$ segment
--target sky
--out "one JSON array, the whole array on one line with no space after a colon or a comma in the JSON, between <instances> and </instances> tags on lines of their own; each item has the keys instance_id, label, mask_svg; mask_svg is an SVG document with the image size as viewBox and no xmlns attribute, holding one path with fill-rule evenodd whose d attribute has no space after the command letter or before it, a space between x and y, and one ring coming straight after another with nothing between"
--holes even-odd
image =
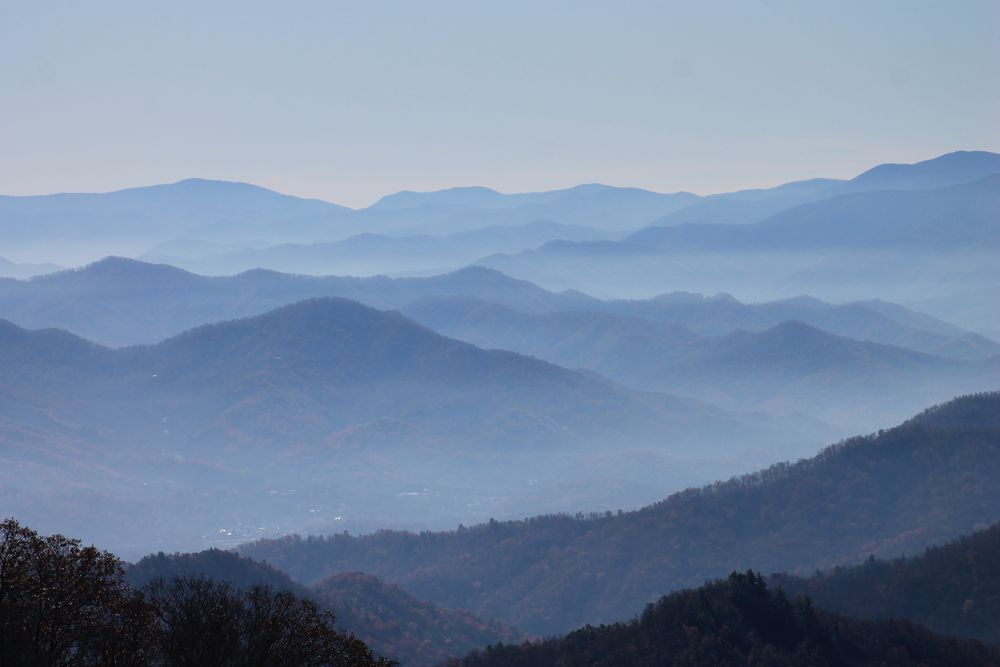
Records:
<instances>
[{"instance_id":1,"label":"sky","mask_svg":"<svg viewBox=\"0 0 1000 667\"><path fill-rule=\"evenodd\" d=\"M542 190L593 182L704 194L820 176L850 177L879 162L913 162L958 149L1000 150L1000 2L892 0L813 2L766 0L731 2L540 2L367 2L189 2L0 0L0 194L109 190L194 177L247 181L285 192L360 207L394 191L482 185L508 192Z\"/></svg>"}]
</instances>

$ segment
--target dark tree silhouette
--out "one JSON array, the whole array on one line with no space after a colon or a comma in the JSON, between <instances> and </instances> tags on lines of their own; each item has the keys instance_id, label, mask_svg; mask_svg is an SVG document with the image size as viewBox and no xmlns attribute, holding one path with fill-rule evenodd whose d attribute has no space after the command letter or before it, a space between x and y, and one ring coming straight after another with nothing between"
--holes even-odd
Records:
<instances>
[{"instance_id":1,"label":"dark tree silhouette","mask_svg":"<svg viewBox=\"0 0 1000 667\"><path fill-rule=\"evenodd\" d=\"M672 594L647 607L640 617L626 623L582 628L562 638L521 644L492 646L451 663L451 667L541 667L545 666L630 667L760 666L767 667L947 667L962 665L971 667L1000 665L1000 651L973 641L961 641L937 635L921 627L902 621L860 621L830 614L814 608L806 597L791 601L780 591L770 591L759 573L733 573L725 580L711 582L700 588Z\"/></svg>"},{"instance_id":2,"label":"dark tree silhouette","mask_svg":"<svg viewBox=\"0 0 1000 667\"><path fill-rule=\"evenodd\" d=\"M374 656L361 640L334 630L332 613L293 593L259 585L241 590L228 583L189 577L156 580L144 589L132 590L126 583L122 563L112 554L59 535L44 537L10 518L0 524L0 667L41 666L201 666L250 667L274 665L309 667L389 667L394 662Z\"/></svg>"},{"instance_id":3,"label":"dark tree silhouette","mask_svg":"<svg viewBox=\"0 0 1000 667\"><path fill-rule=\"evenodd\" d=\"M61 535L44 537L10 519L0 523L0 665L80 665L103 664L143 664L150 656L147 632L135 633L136 628L147 628L151 617L148 608L124 583L122 565L115 556Z\"/></svg>"},{"instance_id":4,"label":"dark tree silhouette","mask_svg":"<svg viewBox=\"0 0 1000 667\"><path fill-rule=\"evenodd\" d=\"M241 590L228 582L190 577L178 577L168 582L158 579L145 589L161 625L163 654L168 664L184 667L265 667L271 664L307 667L329 665L341 666L392 665L391 661L376 659L362 641L334 630L332 612L323 611L311 600L299 598L292 593L260 585Z\"/></svg>"}]
</instances>

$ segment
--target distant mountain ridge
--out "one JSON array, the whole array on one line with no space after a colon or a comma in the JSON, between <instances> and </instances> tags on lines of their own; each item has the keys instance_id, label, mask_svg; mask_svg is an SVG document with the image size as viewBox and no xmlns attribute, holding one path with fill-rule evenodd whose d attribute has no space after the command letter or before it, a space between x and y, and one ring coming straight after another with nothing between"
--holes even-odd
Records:
<instances>
[{"instance_id":1,"label":"distant mountain ridge","mask_svg":"<svg viewBox=\"0 0 1000 667\"><path fill-rule=\"evenodd\" d=\"M791 300L747 305L730 297L709 299L696 295L669 294L646 300L600 300L576 291L554 292L481 266L425 278L392 278L313 277L258 270L222 277L201 276L167 265L110 257L86 267L22 281L0 279L0 316L29 328L60 327L109 345L153 343L202 323L259 314L273 308L307 298L329 296L355 299L376 308L400 308L421 300L458 297L477 299L520 313L593 312L611 316L662 321L682 325L702 335L720 335L742 328L757 332L793 318L840 335L896 345L961 359L983 359L1000 351L995 342L968 336L968 331L909 310L878 302L836 305L815 301Z\"/></svg>"},{"instance_id":2,"label":"distant mountain ridge","mask_svg":"<svg viewBox=\"0 0 1000 667\"><path fill-rule=\"evenodd\" d=\"M109 345L152 343L204 323L255 315L307 298L331 296L358 300L378 309L395 308L421 297L444 295L477 295L499 303L535 311L595 301L582 293L554 293L483 267L471 267L447 274L425 278L349 277L315 277L256 270L225 277L200 276L171 266L115 257L110 257L79 269L66 271L26 281L0 279L0 316L30 328L63 328Z\"/></svg>"},{"instance_id":3,"label":"distant mountain ridge","mask_svg":"<svg viewBox=\"0 0 1000 667\"><path fill-rule=\"evenodd\" d=\"M46 263L21 263L13 262L0 256L0 277L19 278L23 278L55 272L66 268L56 264Z\"/></svg>"},{"instance_id":4,"label":"distant mountain ridge","mask_svg":"<svg viewBox=\"0 0 1000 667\"><path fill-rule=\"evenodd\" d=\"M950 331L947 325L924 322L918 314L884 305L870 307L860 304L836 306L814 301L744 305L732 299L676 300L670 297L636 302L600 302L592 310L534 314L518 312L469 297L426 298L403 308L404 313L442 333L483 347L514 350L573 368L587 368L631 387L693 396L731 408L763 410L780 414L803 414L836 427L836 435L878 428L889 421L901 419L922 406L961 394L1000 386L1000 365L990 358L1000 350L992 341L945 336L908 328L883 314L940 331ZM842 337L790 318L798 317L855 334L953 353L965 349L973 361L948 360L896 346ZM697 333L686 325L713 332L724 331L722 336Z\"/></svg>"},{"instance_id":5,"label":"distant mountain ridge","mask_svg":"<svg viewBox=\"0 0 1000 667\"><path fill-rule=\"evenodd\" d=\"M872 168L849 180L817 179L789 183L777 187L713 195L656 221L653 226L670 226L695 223L742 224L758 222L783 210L814 201L844 194L876 190L917 190L941 188L974 181L1000 172L1000 154L981 151L958 151L912 164L883 164Z\"/></svg>"},{"instance_id":6,"label":"distant mountain ridge","mask_svg":"<svg viewBox=\"0 0 1000 667\"><path fill-rule=\"evenodd\" d=\"M984 151L955 151L935 158L911 164L886 163L876 166L851 179L847 188L857 191L864 189L869 190L877 190L931 189L945 187L978 180L990 175L1000 173L1000 154Z\"/></svg>"},{"instance_id":7,"label":"distant mountain ridge","mask_svg":"<svg viewBox=\"0 0 1000 667\"><path fill-rule=\"evenodd\" d=\"M174 183L132 188L106 193L66 193L30 196L0 196L0 233L19 255L62 264L78 264L106 254L139 255L155 245L189 237L205 242L297 244L329 243L367 232L397 236L444 235L496 226L518 226L542 219L573 226L587 226L613 233L631 232L644 227L694 223L724 224L757 222L788 208L834 196L873 190L922 190L953 186L1000 172L1000 155L980 151L952 153L911 165L881 164L849 181L815 179L786 184L775 188L726 193L704 197L685 192L666 194L635 188L590 184L546 192L503 194L485 187L464 187L424 193L402 192L386 196L368 208L355 210L324 201L294 197L249 184L193 178ZM480 256L512 251L499 245Z\"/></svg>"},{"instance_id":8,"label":"distant mountain ridge","mask_svg":"<svg viewBox=\"0 0 1000 667\"><path fill-rule=\"evenodd\" d=\"M243 248L189 257L151 252L141 256L145 261L162 262L212 275L226 275L257 268L320 275L338 274L362 276L397 273L402 266L410 273L421 271L439 271L464 267L490 252L513 252L536 247L554 239L595 240L618 235L590 227L559 223L547 220L536 220L528 223L494 226L442 236L391 236L369 233L355 235L339 241L307 244L282 244Z\"/></svg>"},{"instance_id":9,"label":"distant mountain ridge","mask_svg":"<svg viewBox=\"0 0 1000 667\"><path fill-rule=\"evenodd\" d=\"M992 244L1000 241L1000 172L974 181L928 190L880 190L843 194L815 202L804 203L777 213L755 224L736 227L725 225L690 225L675 227L655 227L640 231L626 238L622 243L656 248L661 251L672 252L695 249L742 250L806 247L835 248L848 246L877 247L882 244L919 245L930 243L960 245L983 243Z\"/></svg>"},{"instance_id":10,"label":"distant mountain ridge","mask_svg":"<svg viewBox=\"0 0 1000 667\"><path fill-rule=\"evenodd\" d=\"M663 219L618 241L575 242L560 240L514 254L499 253L482 258L478 263L551 288L573 287L598 295L627 295L642 290L667 288L701 292L730 290L734 284L756 300L771 300L805 292L828 300L849 301L879 298L904 302L955 295L996 284L995 255L1000 239L1000 168L991 171L1000 158L995 154L961 153L884 172L903 176L883 177L880 169L854 183L824 184L771 197L757 193L747 198L708 199L677 214L680 218ZM988 330L995 331L998 326L992 317Z\"/></svg>"},{"instance_id":11,"label":"distant mountain ridge","mask_svg":"<svg viewBox=\"0 0 1000 667\"><path fill-rule=\"evenodd\" d=\"M207 239L244 238L248 232L259 238L295 238L298 234L332 233L349 223L350 209L323 201L293 197L245 183L188 179L176 183L133 188L106 193L72 193L17 197L0 195L0 232L9 244L18 246L33 254L44 253L43 243L48 243L50 253L57 243L73 245L65 252L92 249L101 254L112 252L134 254L158 241L194 234Z\"/></svg>"},{"instance_id":12,"label":"distant mountain ridge","mask_svg":"<svg viewBox=\"0 0 1000 667\"><path fill-rule=\"evenodd\" d=\"M168 266L111 258L85 268L26 281L0 281L0 314L27 327L61 327L98 340L121 345L154 342L208 322L252 316L301 299L330 296L358 299L374 307L399 309L440 333L487 348L507 349L573 368L591 370L636 389L686 394L737 409L764 410L775 415L818 419L827 438L890 424L926 404L993 386L996 369L990 358L1000 353L999 344L913 311L883 302L834 305L806 298L747 305L731 297L669 294L646 300L598 300L576 292L554 293L484 268L470 268L431 278L392 279L297 276L257 270L229 277L203 277ZM749 343L780 324L794 320L855 340L892 345L969 363L953 363L927 358L908 364L886 363L888 351L870 345L849 353L848 341L828 338L821 348L855 356L859 363L809 367L800 358L809 344L806 328L777 346L780 355L800 359L783 374L770 367L751 372L745 365L763 353ZM743 359L728 365L712 365L707 356L722 354L721 344L710 340L742 329L758 336L739 338ZM757 387L745 383L749 374L756 378Z\"/></svg>"}]
</instances>

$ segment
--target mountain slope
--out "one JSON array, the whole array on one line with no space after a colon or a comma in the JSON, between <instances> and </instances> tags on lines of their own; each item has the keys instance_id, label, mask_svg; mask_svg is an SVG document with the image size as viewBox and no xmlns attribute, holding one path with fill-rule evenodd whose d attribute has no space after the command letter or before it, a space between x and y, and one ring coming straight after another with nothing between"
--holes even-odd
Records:
<instances>
[{"instance_id":1,"label":"mountain slope","mask_svg":"<svg viewBox=\"0 0 1000 667\"><path fill-rule=\"evenodd\" d=\"M783 575L772 575L771 583L784 589L791 595L808 595L823 608L862 618L905 618L946 634L978 638L994 645L1000 640L1000 523L948 544L929 548L922 554L888 561L871 559L861 565L837 568L829 572L806 578Z\"/></svg>"},{"instance_id":2,"label":"mountain slope","mask_svg":"<svg viewBox=\"0 0 1000 667\"><path fill-rule=\"evenodd\" d=\"M293 197L244 183L190 179L175 183L135 188L106 193L71 193L20 197L0 196L0 232L10 246L57 261L74 264L95 253L135 254L156 243L181 236L197 236L203 239L236 240L270 239L287 241L303 236L307 238L344 236L344 229L351 229L350 210L330 203ZM61 244L67 257L55 257L50 254Z\"/></svg>"},{"instance_id":3,"label":"mountain slope","mask_svg":"<svg viewBox=\"0 0 1000 667\"><path fill-rule=\"evenodd\" d=\"M684 224L746 224L760 221L792 207L842 194L875 190L926 190L968 183L1000 172L1000 154L978 151L958 151L913 164L881 164L847 181L816 179L785 184L774 188L742 191L709 196L655 222L655 226L672 226Z\"/></svg>"},{"instance_id":4,"label":"mountain slope","mask_svg":"<svg viewBox=\"0 0 1000 667\"><path fill-rule=\"evenodd\" d=\"M976 181L932 190L894 190L851 193L797 206L776 214L753 225L732 226L718 225L689 225L678 227L645 229L628 237L621 243L673 253L700 250L723 251L729 250L822 249L862 248L871 249L887 246L906 248L974 248L984 244L993 247L1000 239L1000 173Z\"/></svg>"},{"instance_id":5,"label":"mountain slope","mask_svg":"<svg viewBox=\"0 0 1000 667\"><path fill-rule=\"evenodd\" d=\"M485 347L508 349L570 367L589 369L631 387L696 396L714 403L745 409L766 410L783 415L802 414L838 427L827 430L832 436L873 429L898 420L929 403L940 402L955 395L1000 386L1000 369L994 361L964 363L912 352L898 347L834 336L809 325L787 321L759 331L737 331L722 337L699 336L679 322L689 322L704 329L719 329L745 322L757 327L785 314L803 314L832 326L884 338L901 338L939 348L954 340L954 348L972 352L979 348L970 341L908 328L860 305L836 306L806 301L745 305L730 299L664 299L641 302L601 302L596 309L649 315L649 319L599 312L521 313L475 299L457 298L424 299L404 308L406 314L442 333ZM996 352L997 345L983 338L985 352ZM935 320L924 325L935 328Z\"/></svg>"},{"instance_id":6,"label":"mountain slope","mask_svg":"<svg viewBox=\"0 0 1000 667\"><path fill-rule=\"evenodd\" d=\"M1000 345L966 336L971 332L884 302L832 305L808 298L747 305L729 297L704 298L699 295L669 294L651 299L628 301L601 301L577 292L555 293L489 269L473 267L429 278L389 278L311 277L256 270L228 277L203 277L169 266L111 257L82 268L22 281L0 279L0 316L28 328L63 328L105 344L120 345L155 342L203 323L253 315L306 298L332 296L354 299L377 308L400 308L418 300L445 297L470 297L525 313L586 311L679 324L703 335L722 335L740 329L758 332L787 320L799 320L839 335L889 344L961 359L982 359L1000 353Z\"/></svg>"},{"instance_id":7,"label":"mountain slope","mask_svg":"<svg viewBox=\"0 0 1000 667\"><path fill-rule=\"evenodd\" d=\"M866 171L849 181L845 188L855 191L868 190L918 190L939 188L971 182L1000 172L1000 154L983 151L955 151L935 158L911 164L882 164Z\"/></svg>"},{"instance_id":8,"label":"mountain slope","mask_svg":"<svg viewBox=\"0 0 1000 667\"><path fill-rule=\"evenodd\" d=\"M314 596L337 613L338 626L352 632L383 655L400 660L402 665L416 667L434 667L449 658L461 656L472 650L501 642L515 641L521 637L518 632L500 623L485 622L469 612L443 609L417 599L397 586L385 583L375 577L361 573L343 573L324 580L312 588Z\"/></svg>"},{"instance_id":9,"label":"mountain slope","mask_svg":"<svg viewBox=\"0 0 1000 667\"><path fill-rule=\"evenodd\" d=\"M492 647L455 663L456 667L529 667L537 665L611 665L626 667L645 665L679 666L700 665L736 666L757 664L799 666L825 665L847 667L893 665L905 666L1000 665L1000 650L974 642L954 640L902 621L858 621L815 610L807 600L790 601L779 592L769 591L760 575L732 573L726 580L710 582L697 589L672 594L647 607L641 616L628 622L582 628L562 638L515 646Z\"/></svg>"},{"instance_id":10,"label":"mountain slope","mask_svg":"<svg viewBox=\"0 0 1000 667\"><path fill-rule=\"evenodd\" d=\"M418 300L404 307L402 312L429 327L446 335L471 342L481 347L512 350L573 368L586 368L627 384L634 384L637 370L660 365L680 358L703 338L680 324L590 311L571 311L547 313L526 313L472 297L438 297Z\"/></svg>"},{"instance_id":11,"label":"mountain slope","mask_svg":"<svg viewBox=\"0 0 1000 667\"><path fill-rule=\"evenodd\" d=\"M824 299L842 301L872 298L871 285L879 285L879 297L903 303L996 284L995 249L1000 240L1000 173L977 173L977 180L955 183L949 178L933 180L934 188L877 190L858 185L828 192L817 198L739 220L724 215L691 218L687 224L657 225L639 231L618 242L555 242L516 254L494 254L477 263L552 288L574 287L595 294L645 294L666 289L725 291L740 285L741 295L758 300L771 300L806 292ZM765 201L750 200L746 206L764 206ZM928 181L915 177L914 185ZM724 206L744 206L739 201Z\"/></svg>"},{"instance_id":12,"label":"mountain slope","mask_svg":"<svg viewBox=\"0 0 1000 667\"><path fill-rule=\"evenodd\" d=\"M438 418L432 404L446 396L449 410L478 425L479 434L462 433L455 442L508 442L513 433L492 433L488 427L510 420L507 410L525 411L518 419L516 441L546 442L570 426L559 424L558 413L575 414L577 402L597 406L607 401L607 408L620 416L657 421L663 407L674 404L679 415L696 407L694 402L635 394L540 361L503 351L485 351L426 330L396 313L379 311L348 300L327 298L304 301L251 318L198 327L154 346L107 350L60 332L26 332L7 324L10 338L31 343L20 349L10 347L4 352L27 368L41 364L78 377L77 358L84 358L93 383L121 383L122 394L113 398L126 404L138 397L154 401L167 400L178 410L189 401L187 392L197 392L199 404L188 407L198 414L207 409L204 400L222 401L225 429L255 431L257 440L268 430L264 415L250 411L245 415L231 412L240 404L256 405L282 399L285 392L315 391L308 403L326 404L315 427L319 430L365 419L406 418L412 409L421 418ZM202 431L207 425L194 423L184 431L187 438L209 437ZM368 405L373 398L384 404L388 395L400 400L387 413L385 405ZM585 418L589 428L597 428L611 413ZM556 424L532 423L536 409ZM93 354L110 363L99 365L88 360ZM44 347L51 337L57 340L53 352ZM362 396L354 391L359 385L367 389ZM447 419L455 425L456 414ZM306 439L305 431L295 438Z\"/></svg>"},{"instance_id":13,"label":"mountain slope","mask_svg":"<svg viewBox=\"0 0 1000 667\"><path fill-rule=\"evenodd\" d=\"M395 313L374 310L354 302L328 298L300 302L256 317L199 327L153 346L109 350L60 331L29 332L9 324L1 325L0 434L4 501L47 529L64 530L71 521L78 531L123 550L141 539L190 548L315 525L373 529L389 516L396 526L444 526L496 516L518 515L537 507L558 511L609 505L638 506L673 488L758 466L779 452L809 450L810 440L753 416L743 417L692 400L637 392L511 352L487 351L439 335ZM79 495L96 494L102 499L82 502Z\"/></svg>"},{"instance_id":14,"label":"mountain slope","mask_svg":"<svg viewBox=\"0 0 1000 667\"><path fill-rule=\"evenodd\" d=\"M493 523L448 533L416 534L389 532L360 537L337 535L323 539L262 541L243 548L246 555L271 562L302 581L318 580L331 573L360 569L394 580L418 596L444 606L460 603L478 613L503 620L536 633L560 632L587 624L624 618L660 595L744 566L771 572L855 562L869 555L897 555L950 539L1000 515L1000 489L992 482L1000 472L1000 393L959 398L877 435L852 439L796 464L779 465L750 476L677 494L640 511L581 519L542 517L521 522Z\"/></svg>"},{"instance_id":15,"label":"mountain slope","mask_svg":"<svg viewBox=\"0 0 1000 667\"><path fill-rule=\"evenodd\" d=\"M385 197L368 209L359 212L359 218L376 229L396 232L448 234L490 226L520 225L539 219L574 225L582 225L607 231L624 232L645 226L662 216L699 200L698 196L684 192L667 194L634 188L622 188L598 184L585 184L562 190L533 193L502 194L487 188L458 188L426 193L404 192Z\"/></svg>"},{"instance_id":16,"label":"mountain slope","mask_svg":"<svg viewBox=\"0 0 1000 667\"><path fill-rule=\"evenodd\" d=\"M780 411L794 409L835 424L847 425L857 430L871 430L888 419L899 420L921 405L943 401L957 394L986 390L1000 386L1000 368L994 360L972 363L952 361L892 346L854 340L830 334L805 324L789 321L762 332L738 331L720 338L706 340L673 365L657 368L659 387L727 405L766 407Z\"/></svg>"}]
</instances>

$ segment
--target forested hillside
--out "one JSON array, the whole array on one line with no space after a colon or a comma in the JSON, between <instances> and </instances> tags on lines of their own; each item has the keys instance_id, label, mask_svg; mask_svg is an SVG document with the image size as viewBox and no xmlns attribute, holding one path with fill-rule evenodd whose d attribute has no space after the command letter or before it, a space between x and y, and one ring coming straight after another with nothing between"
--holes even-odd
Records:
<instances>
[{"instance_id":1,"label":"forested hillside","mask_svg":"<svg viewBox=\"0 0 1000 667\"><path fill-rule=\"evenodd\" d=\"M486 621L465 610L444 609L418 599L396 586L364 573L343 573L329 578L312 587L313 596L323 604L336 612L338 626L355 634L380 654L399 660L404 667L432 667L451 657L461 656L472 650L496 643L518 641L523 634L501 623Z\"/></svg>"},{"instance_id":2,"label":"forested hillside","mask_svg":"<svg viewBox=\"0 0 1000 667\"><path fill-rule=\"evenodd\" d=\"M950 635L974 637L992 644L1000 644L1000 523L948 544L928 548L924 553L891 560L870 559L861 565L835 568L831 571L805 578L781 574L772 576L771 584L782 588L790 595L807 595L823 608L862 618L903 618L920 623L936 631Z\"/></svg>"},{"instance_id":3,"label":"forested hillside","mask_svg":"<svg viewBox=\"0 0 1000 667\"><path fill-rule=\"evenodd\" d=\"M455 667L547 667L554 664L569 667L636 667L654 665L666 667L762 665L796 667L948 667L959 665L970 667L1000 664L1000 650L973 642L949 639L904 621L860 621L834 615L815 609L807 599L790 601L780 592L769 591L763 579L752 571L744 574L733 573L724 581L711 582L698 589L674 593L649 606L636 620L597 627L584 627L564 637L520 646L494 646L453 663Z\"/></svg>"},{"instance_id":4,"label":"forested hillside","mask_svg":"<svg viewBox=\"0 0 1000 667\"><path fill-rule=\"evenodd\" d=\"M800 463L778 465L755 474L674 495L641 511L582 518L552 516L512 522L495 522L445 533L383 532L363 537L289 538L246 545L244 554L271 562L302 581L316 581L337 572L363 570L398 583L417 596L443 606L463 606L538 634L564 632L581 625L623 619L657 596L745 566L769 572L803 570L861 561L870 555L893 556L917 551L970 532L1000 514L1000 392L960 398L925 412L893 429L846 441Z\"/></svg>"}]
</instances>

